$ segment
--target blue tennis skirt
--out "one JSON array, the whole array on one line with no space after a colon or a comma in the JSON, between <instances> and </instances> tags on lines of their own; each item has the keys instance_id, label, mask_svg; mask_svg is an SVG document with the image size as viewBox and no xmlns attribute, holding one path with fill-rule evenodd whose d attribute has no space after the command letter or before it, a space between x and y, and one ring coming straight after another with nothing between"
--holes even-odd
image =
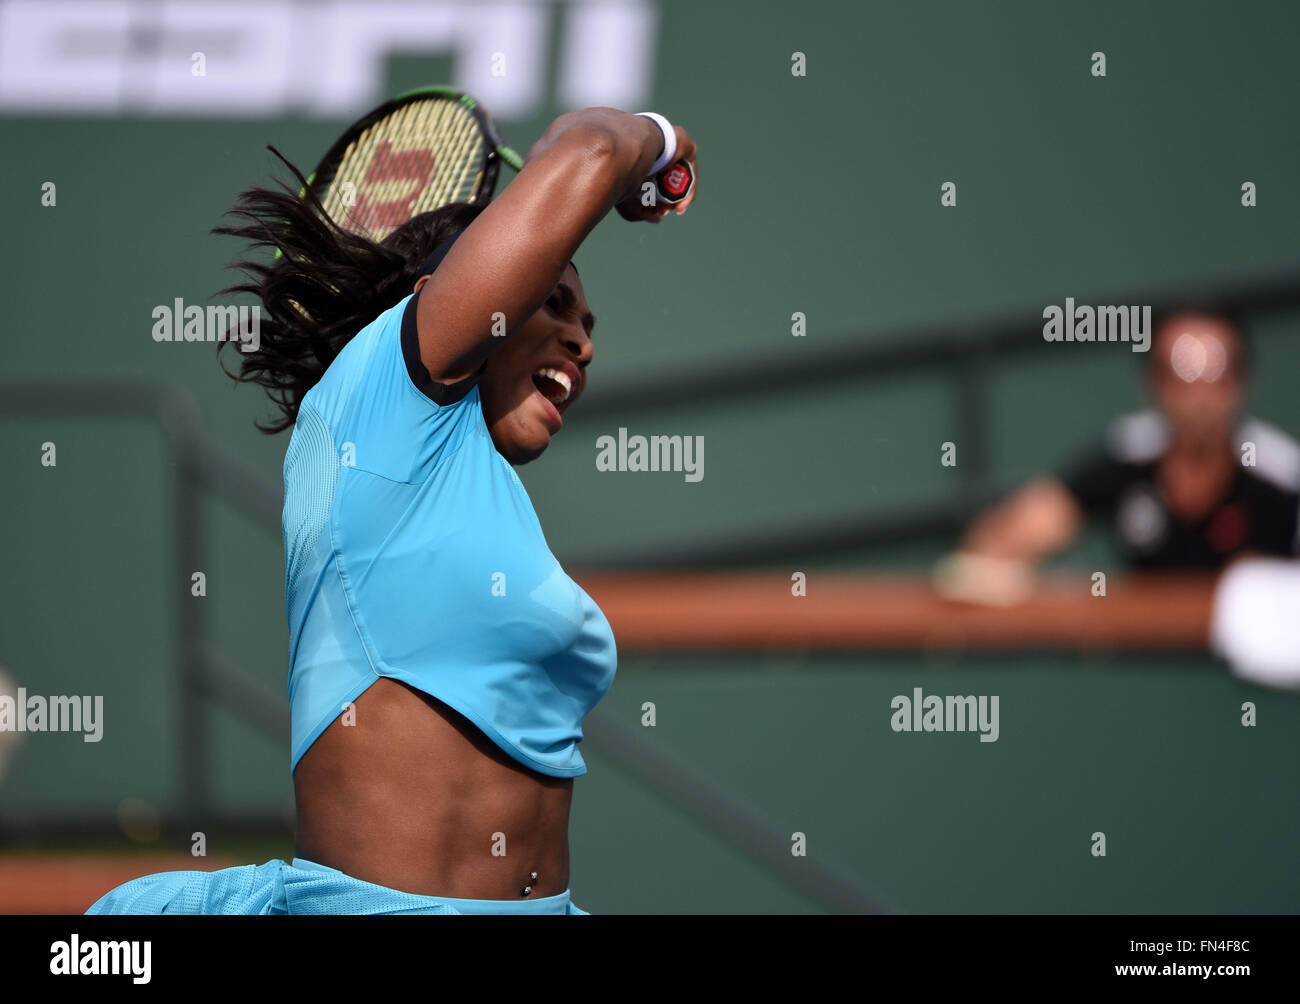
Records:
<instances>
[{"instance_id":1,"label":"blue tennis skirt","mask_svg":"<svg viewBox=\"0 0 1300 1004\"><path fill-rule=\"evenodd\" d=\"M137 878L108 892L85 912L90 915L117 914L319 915L324 914L451 914L588 915L571 902L569 890L548 898L511 900L473 900L417 895L366 882L306 859L294 858L290 865L277 858L262 865L239 866L210 872L196 871L163 872Z\"/></svg>"}]
</instances>

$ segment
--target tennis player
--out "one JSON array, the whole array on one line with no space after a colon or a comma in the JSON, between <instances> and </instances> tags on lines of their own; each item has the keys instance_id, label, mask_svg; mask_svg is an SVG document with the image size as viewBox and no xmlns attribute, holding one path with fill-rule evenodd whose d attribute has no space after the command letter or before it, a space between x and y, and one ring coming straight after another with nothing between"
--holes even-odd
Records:
<instances>
[{"instance_id":1,"label":"tennis player","mask_svg":"<svg viewBox=\"0 0 1300 1004\"><path fill-rule=\"evenodd\" d=\"M520 175L487 207L458 204L420 215L376 244L329 223L317 199L254 187L235 206L241 224L217 230L282 252L272 264L240 262L250 281L231 290L257 293L263 306L259 349L243 356L238 379L264 386L281 412L265 431L293 430L283 470L293 776L297 806L296 858L215 871L150 874L109 892L88 913L584 913L570 900L568 830L573 780L587 771L579 749L583 718L611 686L616 667L615 640L603 614L552 556L528 496L512 467L540 457L586 386L594 321L572 256L612 207L628 220L659 223L671 207L642 204L642 182L676 159L695 165L696 144L661 116L592 107L558 117L530 150ZM674 208L679 215L694 201L694 191Z\"/></svg>"}]
</instances>

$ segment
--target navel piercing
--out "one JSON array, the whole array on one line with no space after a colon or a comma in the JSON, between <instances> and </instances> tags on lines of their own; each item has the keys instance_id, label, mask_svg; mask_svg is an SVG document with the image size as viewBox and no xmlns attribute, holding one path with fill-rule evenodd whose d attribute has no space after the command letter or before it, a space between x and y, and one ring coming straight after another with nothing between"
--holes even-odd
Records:
<instances>
[{"instance_id":1,"label":"navel piercing","mask_svg":"<svg viewBox=\"0 0 1300 1004\"><path fill-rule=\"evenodd\" d=\"M525 897L531 894L533 886L532 884L537 881L538 875L536 872L532 872L527 884L522 891L520 895Z\"/></svg>"}]
</instances>

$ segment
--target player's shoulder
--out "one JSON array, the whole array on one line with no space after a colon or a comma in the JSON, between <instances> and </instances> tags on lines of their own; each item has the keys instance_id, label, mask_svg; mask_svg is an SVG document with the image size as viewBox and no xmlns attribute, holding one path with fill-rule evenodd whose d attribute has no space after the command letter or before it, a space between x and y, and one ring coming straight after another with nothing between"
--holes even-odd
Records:
<instances>
[{"instance_id":1,"label":"player's shoulder","mask_svg":"<svg viewBox=\"0 0 1300 1004\"><path fill-rule=\"evenodd\" d=\"M1247 474L1279 491L1291 494L1300 493L1300 442L1278 427L1256 418L1247 417L1240 423L1237 434L1239 454Z\"/></svg>"},{"instance_id":2,"label":"player's shoulder","mask_svg":"<svg viewBox=\"0 0 1300 1004\"><path fill-rule=\"evenodd\" d=\"M1108 424L1103 437L1104 451L1110 459L1122 464L1140 465L1154 463L1167 449L1169 442L1168 422L1156 409L1144 409L1116 417Z\"/></svg>"},{"instance_id":3,"label":"player's shoulder","mask_svg":"<svg viewBox=\"0 0 1300 1004\"><path fill-rule=\"evenodd\" d=\"M303 405L316 412L334 432L361 397L392 401L391 384L397 380L401 363L400 328L407 298L382 312L358 331L342 348L330 363L318 381L304 394Z\"/></svg>"},{"instance_id":4,"label":"player's shoulder","mask_svg":"<svg viewBox=\"0 0 1300 1004\"><path fill-rule=\"evenodd\" d=\"M377 359L400 351L400 329L407 298L382 312L358 331L342 348L326 369L320 380L309 393L316 392L317 396L341 392L351 387Z\"/></svg>"}]
</instances>

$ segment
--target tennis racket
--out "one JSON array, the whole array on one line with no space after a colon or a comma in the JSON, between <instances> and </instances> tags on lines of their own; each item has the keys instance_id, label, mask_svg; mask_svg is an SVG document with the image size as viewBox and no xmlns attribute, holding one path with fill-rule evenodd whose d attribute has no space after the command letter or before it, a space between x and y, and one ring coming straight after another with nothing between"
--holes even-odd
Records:
<instances>
[{"instance_id":1,"label":"tennis racket","mask_svg":"<svg viewBox=\"0 0 1300 1004\"><path fill-rule=\"evenodd\" d=\"M386 102L352 124L328 151L308 180L330 218L341 227L378 242L414 216L456 202L475 203L492 198L502 163L519 172L524 159L506 144L487 110L470 96L448 87L430 86L415 89ZM684 161L667 166L655 179L657 198L672 205L687 197L695 179Z\"/></svg>"}]
</instances>

